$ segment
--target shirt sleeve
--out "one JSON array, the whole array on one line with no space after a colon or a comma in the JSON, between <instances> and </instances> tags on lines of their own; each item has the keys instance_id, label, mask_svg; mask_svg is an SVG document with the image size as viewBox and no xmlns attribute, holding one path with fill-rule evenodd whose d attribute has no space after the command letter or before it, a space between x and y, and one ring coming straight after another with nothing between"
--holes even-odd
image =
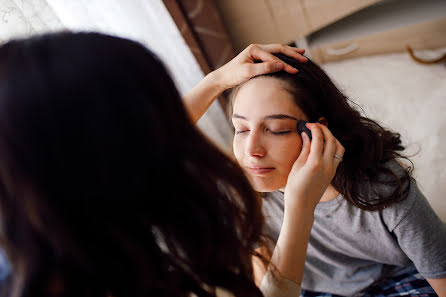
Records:
<instances>
[{"instance_id":1,"label":"shirt sleeve","mask_svg":"<svg viewBox=\"0 0 446 297\"><path fill-rule=\"evenodd\" d=\"M415 180L411 179L409 197L402 204L398 203L391 207L388 211L393 212L404 209L403 215L392 216L398 219L394 222L395 224L390 231L394 234L398 241L399 246L414 264L418 271L426 278L441 278L446 277L446 225L436 214L425 197L421 192L416 184Z\"/></svg>"},{"instance_id":2,"label":"shirt sleeve","mask_svg":"<svg viewBox=\"0 0 446 297\"><path fill-rule=\"evenodd\" d=\"M261 284L260 289L265 297L299 297L301 289L300 285L290 280L281 277L277 275L273 276L272 272L268 268L268 270L263 279Z\"/></svg>"}]
</instances>

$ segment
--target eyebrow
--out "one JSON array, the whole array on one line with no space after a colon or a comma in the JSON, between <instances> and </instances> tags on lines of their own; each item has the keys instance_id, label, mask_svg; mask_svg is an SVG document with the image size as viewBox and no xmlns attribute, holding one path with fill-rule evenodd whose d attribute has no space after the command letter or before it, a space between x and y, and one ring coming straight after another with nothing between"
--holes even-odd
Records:
<instances>
[{"instance_id":1,"label":"eyebrow","mask_svg":"<svg viewBox=\"0 0 446 297\"><path fill-rule=\"evenodd\" d=\"M297 122L297 118L294 117L289 115L283 114L272 114L274 115L270 115L263 117L263 120L280 119L287 119L296 120ZM247 118L243 116L237 114L233 114L232 117L233 118L234 118L240 119L247 120Z\"/></svg>"}]
</instances>

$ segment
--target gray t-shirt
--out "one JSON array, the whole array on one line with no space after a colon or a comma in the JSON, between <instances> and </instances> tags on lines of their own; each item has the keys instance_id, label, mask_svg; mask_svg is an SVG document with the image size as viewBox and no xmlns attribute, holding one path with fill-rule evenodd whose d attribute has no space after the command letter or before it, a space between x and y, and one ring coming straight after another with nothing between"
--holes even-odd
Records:
<instances>
[{"instance_id":1,"label":"gray t-shirt","mask_svg":"<svg viewBox=\"0 0 446 297\"><path fill-rule=\"evenodd\" d=\"M434 212L426 199L417 186L415 180L411 180L409 196L403 201L392 205L381 211L364 211L347 202L341 195L328 202L320 202L316 207L314 224L311 232L302 284L302 288L307 290L330 293L347 296L355 296L378 280L383 278L401 273L414 266L425 278L439 278L446 277L446 226ZM264 194L263 203L263 209L266 219L266 233L271 236L273 240L277 241L282 225L284 205L283 193L277 191Z\"/></svg>"}]
</instances>

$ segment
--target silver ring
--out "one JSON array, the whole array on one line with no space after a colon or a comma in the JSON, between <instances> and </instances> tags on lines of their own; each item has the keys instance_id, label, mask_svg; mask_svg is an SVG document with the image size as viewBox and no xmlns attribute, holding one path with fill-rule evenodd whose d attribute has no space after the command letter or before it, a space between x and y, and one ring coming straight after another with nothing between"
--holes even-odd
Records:
<instances>
[{"instance_id":1,"label":"silver ring","mask_svg":"<svg viewBox=\"0 0 446 297\"><path fill-rule=\"evenodd\" d=\"M336 154L335 153L334 158L336 158L340 160L340 162L342 162L343 158L343 157Z\"/></svg>"}]
</instances>

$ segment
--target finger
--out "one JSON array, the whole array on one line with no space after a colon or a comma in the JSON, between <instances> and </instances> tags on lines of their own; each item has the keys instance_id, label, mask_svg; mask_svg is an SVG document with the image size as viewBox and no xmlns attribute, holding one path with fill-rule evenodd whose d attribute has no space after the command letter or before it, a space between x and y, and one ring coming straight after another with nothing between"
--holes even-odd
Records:
<instances>
[{"instance_id":1,"label":"finger","mask_svg":"<svg viewBox=\"0 0 446 297\"><path fill-rule=\"evenodd\" d=\"M298 48L290 46L288 46L286 47L298 53L298 54L300 54L295 57L294 58L303 63L304 63L308 61L308 58L305 56L303 56L306 50L302 48Z\"/></svg>"},{"instance_id":2,"label":"finger","mask_svg":"<svg viewBox=\"0 0 446 297\"><path fill-rule=\"evenodd\" d=\"M278 70L283 70L289 73L293 74L298 72L298 70L292 66L289 65L267 51L259 47L255 47L252 49L251 56L256 60L261 60L264 62L276 62L280 63L284 65L282 69ZM270 72L266 72L264 73L268 73Z\"/></svg>"},{"instance_id":3,"label":"finger","mask_svg":"<svg viewBox=\"0 0 446 297\"><path fill-rule=\"evenodd\" d=\"M264 74L275 72L282 70L283 70L285 64L278 61L273 61L271 62L266 62L251 64L246 65L248 74L251 78L252 77Z\"/></svg>"},{"instance_id":4,"label":"finger","mask_svg":"<svg viewBox=\"0 0 446 297\"><path fill-rule=\"evenodd\" d=\"M298 163L302 165L305 164L308 158L308 156L310 152L310 146L311 144L308 135L304 132L301 133L302 141L302 148L298 158L297 157L296 163Z\"/></svg>"},{"instance_id":5,"label":"finger","mask_svg":"<svg viewBox=\"0 0 446 297\"><path fill-rule=\"evenodd\" d=\"M279 44L270 44L266 45L259 45L259 47L268 52L273 53L281 53L297 60L301 62L307 62L309 58L307 58L302 55L305 51L304 49L297 48L289 46L287 46Z\"/></svg>"},{"instance_id":6,"label":"finger","mask_svg":"<svg viewBox=\"0 0 446 297\"><path fill-rule=\"evenodd\" d=\"M281 53L298 60L303 62L309 60L305 57L301 55L305 52L305 49L298 48L284 45L280 44L269 44L265 45L257 45L262 49L271 53Z\"/></svg>"},{"instance_id":7,"label":"finger","mask_svg":"<svg viewBox=\"0 0 446 297\"><path fill-rule=\"evenodd\" d=\"M343 157L345 153L345 149L339 141L337 139L336 145L336 149L335 154L340 157L343 158ZM337 170L336 169L341 162L342 160L338 158L333 158L336 160L334 160L335 168L333 169Z\"/></svg>"},{"instance_id":8,"label":"finger","mask_svg":"<svg viewBox=\"0 0 446 297\"><path fill-rule=\"evenodd\" d=\"M295 68L282 61L281 60L270 53L266 51L259 47L253 47L252 51L251 52L251 57L255 60L260 60L264 62L276 62L281 64L284 66L280 69L275 68L271 69L268 64L267 66L262 66L266 68L265 69L264 72L255 74L257 75L264 74L281 70L283 70L289 73L294 74L298 72L299 71ZM258 63L254 64L251 65L262 64L264 63L262 63Z\"/></svg>"},{"instance_id":9,"label":"finger","mask_svg":"<svg viewBox=\"0 0 446 297\"><path fill-rule=\"evenodd\" d=\"M328 164L332 164L337 147L337 139L333 136L331 132L325 125L321 124L316 124L320 127L323 134L324 140L324 144L323 157L324 161L328 163Z\"/></svg>"},{"instance_id":10,"label":"finger","mask_svg":"<svg viewBox=\"0 0 446 297\"><path fill-rule=\"evenodd\" d=\"M317 124L313 123L308 123L307 122L306 127L310 129L312 135L312 139L310 149L310 153L309 158L314 159L320 159L322 156L322 154L324 146L324 139L323 134L320 127Z\"/></svg>"}]
</instances>

